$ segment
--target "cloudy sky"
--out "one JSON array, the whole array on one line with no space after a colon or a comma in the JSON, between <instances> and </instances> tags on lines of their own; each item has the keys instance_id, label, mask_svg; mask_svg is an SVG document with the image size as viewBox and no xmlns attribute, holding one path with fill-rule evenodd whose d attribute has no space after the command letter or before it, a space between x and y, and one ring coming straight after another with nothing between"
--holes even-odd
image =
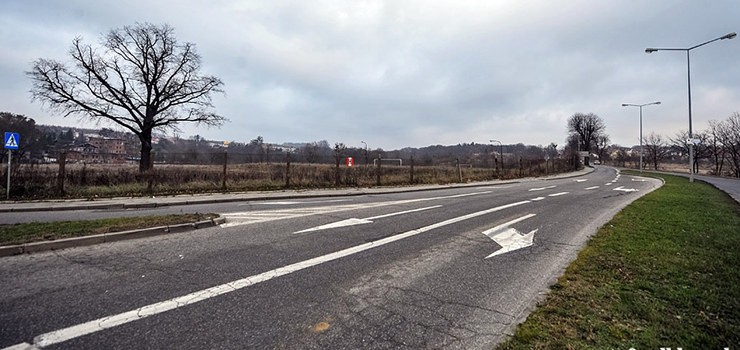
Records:
<instances>
[{"instance_id":1,"label":"cloudy sky","mask_svg":"<svg viewBox=\"0 0 740 350\"><path fill-rule=\"evenodd\" d=\"M138 22L167 23L174 27L179 40L195 43L203 61L203 73L222 78L227 95L214 98L217 112L231 121L219 129L184 127L182 136L198 134L209 139L247 141L261 134L268 143L328 140L362 148L362 140L372 148L421 147L434 144L483 143L495 138L507 143L564 144L567 118L575 112L593 112L604 118L613 143L628 145L638 144L639 110L620 104L662 101L662 105L644 107L644 131L670 136L688 127L686 56L683 52L644 53L645 47L689 47L740 29L740 0L687 1L673 0L558 1L508 0L484 1L356 1L346 0L276 1L86 0L45 1L37 0L4 0L0 17L0 110L27 115L42 124L83 126L76 118L63 119L30 101L31 82L24 73L38 57L68 61L67 50L77 35L94 45L106 31ZM705 129L709 120L724 119L740 108L740 38L718 41L691 52L694 130Z\"/></svg>"}]
</instances>

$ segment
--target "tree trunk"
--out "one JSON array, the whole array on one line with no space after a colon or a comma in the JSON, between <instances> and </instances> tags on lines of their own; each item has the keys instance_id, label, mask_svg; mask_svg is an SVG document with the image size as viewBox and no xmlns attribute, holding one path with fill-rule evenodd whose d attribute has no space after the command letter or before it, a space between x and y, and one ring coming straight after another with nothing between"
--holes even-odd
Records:
<instances>
[{"instance_id":1,"label":"tree trunk","mask_svg":"<svg viewBox=\"0 0 740 350\"><path fill-rule=\"evenodd\" d=\"M141 145L140 172L144 172L150 170L153 163L151 161L151 157L152 143L151 145L152 134L151 129L147 131L143 131L138 135L140 139Z\"/></svg>"}]
</instances>

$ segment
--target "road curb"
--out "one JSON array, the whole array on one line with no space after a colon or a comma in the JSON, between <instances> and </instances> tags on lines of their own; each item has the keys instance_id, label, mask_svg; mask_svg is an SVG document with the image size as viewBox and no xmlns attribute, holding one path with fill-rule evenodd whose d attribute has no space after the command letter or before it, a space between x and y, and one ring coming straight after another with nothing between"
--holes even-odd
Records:
<instances>
[{"instance_id":1,"label":"road curb","mask_svg":"<svg viewBox=\"0 0 740 350\"><path fill-rule=\"evenodd\" d=\"M401 187L384 191L375 191L370 188L361 189L351 193L318 193L302 195L298 193L270 196L257 196L250 198L243 197L225 198L206 198L167 202L127 203L114 203L66 205L41 207L0 208L0 213L17 212L69 211L76 210L132 209L150 208L205 204L211 204L253 201L309 199L316 198L348 197L377 194L406 193L429 191L486 186L493 186L522 183L521 179L505 180L491 184L484 181L464 184L453 184L430 188ZM583 176L593 172L595 168L590 168L583 172L577 172L562 176L543 178L537 178L545 181ZM55 204L64 202L51 202Z\"/></svg>"},{"instance_id":2,"label":"road curb","mask_svg":"<svg viewBox=\"0 0 740 350\"><path fill-rule=\"evenodd\" d=\"M182 224L141 229L77 237L68 238L50 241L26 243L18 245L0 246L0 257L3 257L62 249L73 247L87 246L97 244L149 237L166 234L179 233L215 226L225 223L225 218L214 219Z\"/></svg>"}]
</instances>

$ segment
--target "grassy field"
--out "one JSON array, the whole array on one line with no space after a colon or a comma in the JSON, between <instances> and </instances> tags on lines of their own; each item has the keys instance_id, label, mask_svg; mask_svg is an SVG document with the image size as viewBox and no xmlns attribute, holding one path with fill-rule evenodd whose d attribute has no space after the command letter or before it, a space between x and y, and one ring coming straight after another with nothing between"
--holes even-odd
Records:
<instances>
[{"instance_id":1,"label":"grassy field","mask_svg":"<svg viewBox=\"0 0 740 350\"><path fill-rule=\"evenodd\" d=\"M286 189L286 175L289 175L289 189L352 187L376 187L378 171L377 167L360 165L352 167L341 165L338 172L335 165L321 164L291 163L290 171L285 163L228 163L224 187L223 165L187 165L157 164L152 172L145 174L139 173L137 166L129 164L67 164L64 179L64 193L59 193L58 182L59 165L53 164L24 164L12 173L11 199L81 198L92 199L104 197L187 194L232 191L255 191ZM381 186L394 186L414 184L444 184L462 182L542 176L546 174L572 171L573 167L564 158L549 161L546 169L544 161L524 160L521 170L513 164L508 165L505 172L491 168L463 167L460 171L454 166L415 166L412 182L410 165L383 165L381 171Z\"/></svg>"},{"instance_id":2,"label":"grassy field","mask_svg":"<svg viewBox=\"0 0 740 350\"><path fill-rule=\"evenodd\" d=\"M9 224L0 225L0 245L9 245L81 236L130 230L195 222L219 217L219 214L182 214L180 215L172 215L116 218L96 220L60 221L62 222Z\"/></svg>"},{"instance_id":3,"label":"grassy field","mask_svg":"<svg viewBox=\"0 0 740 350\"><path fill-rule=\"evenodd\" d=\"M656 350L661 348L708 349L740 349L740 205L724 193L703 182L689 183L686 178L660 175L666 182L663 187L639 199L618 214L595 234L538 307L516 331L515 336L499 346L500 350L525 349L617 349Z\"/></svg>"}]
</instances>

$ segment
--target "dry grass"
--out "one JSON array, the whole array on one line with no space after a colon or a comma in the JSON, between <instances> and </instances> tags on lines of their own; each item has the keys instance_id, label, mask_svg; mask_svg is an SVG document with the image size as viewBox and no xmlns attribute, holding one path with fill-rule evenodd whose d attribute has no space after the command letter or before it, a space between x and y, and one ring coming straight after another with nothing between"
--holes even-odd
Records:
<instances>
[{"instance_id":1,"label":"dry grass","mask_svg":"<svg viewBox=\"0 0 740 350\"><path fill-rule=\"evenodd\" d=\"M10 195L16 199L73 198L89 198L151 195L186 194L210 192L237 191L273 190L286 188L286 173L287 167L285 163L250 163L246 164L228 164L225 190L223 186L223 165L156 165L153 171L143 174L138 172L138 166L129 164L115 165L96 164L92 165L67 164L64 182L64 195L60 194L57 187L59 165L55 164L35 165L23 165L14 171ZM382 165L381 171L381 186L396 186L414 184L443 184L460 182L481 181L502 178L506 179L545 175L544 163L524 161L522 169L510 169L502 174L493 169L481 168L462 168L460 172L455 166L415 166L413 180L411 182L411 166ZM377 185L378 168L370 166L339 167L338 172L335 165L320 164L291 163L290 168L290 188L372 187ZM571 168L563 160L554 164L557 172L568 172ZM548 168L548 173L553 173L552 161Z\"/></svg>"}]
</instances>

